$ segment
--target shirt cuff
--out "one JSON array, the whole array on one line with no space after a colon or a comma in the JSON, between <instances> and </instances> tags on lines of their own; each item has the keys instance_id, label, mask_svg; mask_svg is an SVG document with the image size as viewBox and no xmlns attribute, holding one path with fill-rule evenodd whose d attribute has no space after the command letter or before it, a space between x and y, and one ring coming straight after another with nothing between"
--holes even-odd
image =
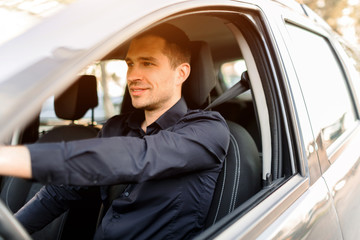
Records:
<instances>
[{"instance_id":1,"label":"shirt cuff","mask_svg":"<svg viewBox=\"0 0 360 240\"><path fill-rule=\"evenodd\" d=\"M63 150L65 146L63 142L61 143L46 143L27 145L26 146L29 150L31 158L32 177L36 180L43 183L52 183L57 181L57 179L64 179L64 157Z\"/></svg>"}]
</instances>

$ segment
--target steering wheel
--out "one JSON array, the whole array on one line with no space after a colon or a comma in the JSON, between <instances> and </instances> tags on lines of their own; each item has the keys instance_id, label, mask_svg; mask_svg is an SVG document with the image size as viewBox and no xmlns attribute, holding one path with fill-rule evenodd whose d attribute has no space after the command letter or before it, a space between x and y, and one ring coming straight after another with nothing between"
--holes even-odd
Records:
<instances>
[{"instance_id":1,"label":"steering wheel","mask_svg":"<svg viewBox=\"0 0 360 240\"><path fill-rule=\"evenodd\" d=\"M30 236L17 220L13 217L13 215L8 209L3 202L3 201L0 200L0 240L4 239L5 240L29 240L33 239Z\"/></svg>"}]
</instances>

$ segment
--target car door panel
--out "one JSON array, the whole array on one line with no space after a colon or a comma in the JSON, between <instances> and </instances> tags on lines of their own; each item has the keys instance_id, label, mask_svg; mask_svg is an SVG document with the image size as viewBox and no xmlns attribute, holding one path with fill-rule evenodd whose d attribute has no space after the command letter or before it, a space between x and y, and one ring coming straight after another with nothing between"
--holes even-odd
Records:
<instances>
[{"instance_id":1,"label":"car door panel","mask_svg":"<svg viewBox=\"0 0 360 240\"><path fill-rule=\"evenodd\" d=\"M323 179L320 178L305 192L282 214L273 222L270 225L257 239L303 239L304 235L308 239L341 239L342 237L340 228L339 228L335 209L326 185Z\"/></svg>"},{"instance_id":2,"label":"car door panel","mask_svg":"<svg viewBox=\"0 0 360 240\"><path fill-rule=\"evenodd\" d=\"M360 150L359 146L360 138L360 128L358 127L355 131L343 144L331 158L332 165L330 167L323 175L333 199L335 205L341 228L343 233L344 239L357 239L360 235L360 229L357 225L360 221L360 207L359 203L360 195L360 190L359 186L360 178Z\"/></svg>"}]
</instances>

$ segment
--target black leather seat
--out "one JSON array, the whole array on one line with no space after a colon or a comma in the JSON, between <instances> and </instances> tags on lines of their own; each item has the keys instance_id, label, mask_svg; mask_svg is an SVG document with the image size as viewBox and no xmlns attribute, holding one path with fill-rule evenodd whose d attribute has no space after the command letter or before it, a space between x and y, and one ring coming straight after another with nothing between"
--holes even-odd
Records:
<instances>
[{"instance_id":1,"label":"black leather seat","mask_svg":"<svg viewBox=\"0 0 360 240\"><path fill-rule=\"evenodd\" d=\"M241 126L231 121L227 121L231 135L230 138L230 143L227 156L224 162L223 168L219 176L214 195L206 223L206 227L209 227L228 214L262 189L261 172L262 174L262 164L256 144L248 132Z\"/></svg>"},{"instance_id":2,"label":"black leather seat","mask_svg":"<svg viewBox=\"0 0 360 240\"><path fill-rule=\"evenodd\" d=\"M219 176L215 190L211 207L210 208L206 222L206 228L214 224L261 190L262 186L262 163L256 142L246 129L237 123L230 121L227 115L223 115L227 122L230 132L230 142L228 151L223 168ZM219 98L224 99L228 99L228 101L217 101L210 105L212 108L223 107L236 95L233 94L239 94L243 92L240 87L235 91L230 90L223 93ZM258 132L255 115L253 114L248 114L246 122L251 126L256 126L252 128L255 136L257 136ZM230 120L236 115L245 114L242 111L232 111ZM247 73L241 77L247 76ZM250 81L247 77L246 80ZM222 112L220 108L220 113Z\"/></svg>"},{"instance_id":3,"label":"black leather seat","mask_svg":"<svg viewBox=\"0 0 360 240\"><path fill-rule=\"evenodd\" d=\"M100 203L100 199L96 199L92 202L84 202L74 207L56 219L40 231L32 235L33 239L69 239L78 236L82 239L91 239L93 235L90 229L95 229L96 220ZM83 75L71 86L62 94L55 98L54 107L57 117L62 119L74 121L82 118L89 109L95 108L98 104L97 89L97 85L95 76ZM1 197L5 203L12 212L16 212L40 190L42 184L33 182L18 178L8 177L1 192ZM59 126L54 128L39 138L38 143L47 142L53 142L66 141L96 137L99 131L92 126L86 126L71 124L64 126ZM73 220L80 216L83 218L81 221ZM89 227L89 224L93 224L93 228Z\"/></svg>"}]
</instances>

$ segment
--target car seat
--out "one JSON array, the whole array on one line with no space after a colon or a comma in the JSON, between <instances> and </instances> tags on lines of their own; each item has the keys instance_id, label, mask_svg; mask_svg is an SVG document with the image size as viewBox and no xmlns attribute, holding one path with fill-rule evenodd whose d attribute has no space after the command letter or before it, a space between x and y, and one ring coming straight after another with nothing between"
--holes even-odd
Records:
<instances>
[{"instance_id":1,"label":"car seat","mask_svg":"<svg viewBox=\"0 0 360 240\"><path fill-rule=\"evenodd\" d=\"M209 211L206 223L206 228L214 224L261 190L262 186L262 163L257 145L253 138L246 129L237 123L228 120L227 115L223 115L227 119L227 123L230 131L230 144L223 168L219 176L213 198L213 201ZM225 106L230 100L251 88L249 77L246 70L242 75L238 83L226 91L205 108L208 109L218 109L218 107ZM252 126L256 126L253 131L254 135L258 135L256 119L254 113L247 116L253 123ZM237 111L238 114L243 114L243 112Z\"/></svg>"},{"instance_id":2,"label":"car seat","mask_svg":"<svg viewBox=\"0 0 360 240\"><path fill-rule=\"evenodd\" d=\"M261 190L262 184L261 176L262 170L262 164L256 144L251 136L245 128L236 123L231 121L227 121L230 132L230 142L228 152L221 172L218 178L212 202L206 221L206 227L210 226L229 213L256 193ZM191 109L202 108L206 107L209 103L210 95L211 90L215 87L216 79L215 71L210 49L207 43L202 41L192 42L192 52L191 73L189 77L185 82L183 86L183 95L188 105Z\"/></svg>"},{"instance_id":3,"label":"car seat","mask_svg":"<svg viewBox=\"0 0 360 240\"><path fill-rule=\"evenodd\" d=\"M99 131L93 125L93 118L91 126L75 125L74 121L82 118L89 109L93 110L98 104L96 76L83 75L63 93L55 98L54 107L57 117L63 119L72 121L73 122L69 125L55 127L46 133L38 139L37 143L66 141L96 137ZM91 229L95 229L96 220L100 203L100 198L90 202L84 202L71 208L44 228L32 235L32 239L75 239L78 235L78 239L91 239L93 235ZM1 197L7 206L12 212L16 212L39 191L43 185L38 183L19 178L8 177L1 192ZM76 220L78 216L82 217L81 221ZM87 224L95 224L92 228Z\"/></svg>"},{"instance_id":4,"label":"car seat","mask_svg":"<svg viewBox=\"0 0 360 240\"><path fill-rule=\"evenodd\" d=\"M230 144L223 168L218 178L211 206L206 221L206 227L209 227L228 214L262 189L261 175L262 171L262 164L256 144L245 128L231 121L227 121L230 132Z\"/></svg>"}]
</instances>

